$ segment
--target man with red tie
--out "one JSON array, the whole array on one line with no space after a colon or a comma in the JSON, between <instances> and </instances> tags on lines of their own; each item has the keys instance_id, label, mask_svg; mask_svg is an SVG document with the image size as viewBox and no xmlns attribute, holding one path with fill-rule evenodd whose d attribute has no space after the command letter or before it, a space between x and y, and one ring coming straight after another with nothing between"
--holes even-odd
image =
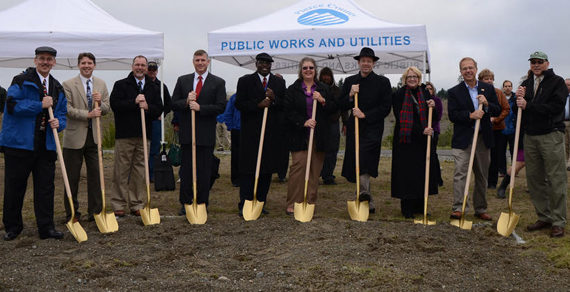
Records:
<instances>
[{"instance_id":1,"label":"man with red tie","mask_svg":"<svg viewBox=\"0 0 570 292\"><path fill-rule=\"evenodd\" d=\"M206 51L198 49L193 56L193 65L196 72L178 77L172 96L172 109L178 113L180 131L179 135L182 152L180 174L181 185L180 190L181 215L185 214L184 209L184 204L191 204L193 199L192 174L192 135L191 110L195 111L196 151L197 204L203 203L208 204L211 174L213 163L212 157L216 139L216 116L224 112L226 101L225 81L207 71L210 60Z\"/></svg>"},{"instance_id":2,"label":"man with red tie","mask_svg":"<svg viewBox=\"0 0 570 292\"><path fill-rule=\"evenodd\" d=\"M279 165L278 156L281 140L278 136L282 135L280 121L280 113L286 88L284 80L270 73L273 60L271 56L266 53L261 53L256 56L256 72L244 76L240 78L237 85L236 99L235 106L241 113L241 144L239 156L240 180L240 200L238 207L240 214L245 200L253 200L253 192L257 159L264 109L268 107L268 112L260 168L257 193L257 200L265 202L270 185L272 173L276 172ZM267 213L264 208L263 213Z\"/></svg>"},{"instance_id":3,"label":"man with red tie","mask_svg":"<svg viewBox=\"0 0 570 292\"><path fill-rule=\"evenodd\" d=\"M22 208L30 172L33 178L34 211L40 239L52 238L59 239L63 238L63 233L56 230L53 219L54 213L54 194L55 162L57 158L56 147L52 129L63 130L66 126L67 102L62 85L49 73L56 63L56 50L50 47L40 47L35 50L34 63L37 67L31 67L13 78L12 84L8 89L2 128L0 135L0 146L4 152L5 168L3 216L3 222L6 232L3 239L7 241L16 239L23 229ZM53 108L54 118L50 119L48 112L49 107Z\"/></svg>"}]
</instances>

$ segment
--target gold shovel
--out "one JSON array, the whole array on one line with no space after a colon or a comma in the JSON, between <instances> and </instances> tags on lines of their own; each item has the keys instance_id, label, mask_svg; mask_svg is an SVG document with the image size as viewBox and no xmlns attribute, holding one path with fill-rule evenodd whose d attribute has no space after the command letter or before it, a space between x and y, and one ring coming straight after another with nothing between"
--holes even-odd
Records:
<instances>
[{"instance_id":1,"label":"gold shovel","mask_svg":"<svg viewBox=\"0 0 570 292\"><path fill-rule=\"evenodd\" d=\"M307 195L308 187L309 175L313 146L314 132L314 128L311 128L310 131L308 148L308 152L306 165L305 176L304 195L304 199L302 203L294 203L294 216L297 221L304 222L311 222L314 213L315 205L307 203ZM317 100L313 99L312 115L311 119L315 120L316 116Z\"/></svg>"},{"instance_id":2,"label":"gold shovel","mask_svg":"<svg viewBox=\"0 0 570 292\"><path fill-rule=\"evenodd\" d=\"M193 191L193 200L192 204L185 204L186 217L188 221L192 224L205 224L207 220L207 212L205 204L197 204L197 187L196 164L196 144L195 115L195 111L191 109L191 120L192 128L191 126L192 136L192 169Z\"/></svg>"},{"instance_id":3,"label":"gold shovel","mask_svg":"<svg viewBox=\"0 0 570 292\"><path fill-rule=\"evenodd\" d=\"M112 212L106 213L105 194L104 173L103 164L102 149L101 134L100 117L97 117L95 121L96 124L97 138L98 158L99 162L99 171L101 191L102 201L102 208L100 213L94 215L95 222L98 228L101 233L110 233L118 231L118 224L115 216ZM99 106L97 102L95 102L95 108L97 109Z\"/></svg>"},{"instance_id":4,"label":"gold shovel","mask_svg":"<svg viewBox=\"0 0 570 292\"><path fill-rule=\"evenodd\" d=\"M262 154L266 124L268 109L266 106L264 110L261 129L260 139L256 166L254 187L253 192L253 200L245 200L242 211L243 217L246 221L250 221L258 219L262 211L264 204L264 202L257 201L257 190Z\"/></svg>"},{"instance_id":5,"label":"gold shovel","mask_svg":"<svg viewBox=\"0 0 570 292\"><path fill-rule=\"evenodd\" d=\"M71 216L70 220L66 224L66 226L70 232L79 243L86 241L88 239L87 235L85 231L82 227L79 222L74 222L75 215L74 206L71 195L71 192L65 165L63 157L57 129L52 128L54 140L55 140L57 153L59 162L61 169L68 201L69 201L71 212ZM54 119L53 109L50 106L48 109L50 119Z\"/></svg>"},{"instance_id":6,"label":"gold shovel","mask_svg":"<svg viewBox=\"0 0 570 292\"><path fill-rule=\"evenodd\" d=\"M512 207L512 200L513 190L515 185L516 169L516 157L517 153L520 134L520 128L521 122L522 110L519 106L517 113L517 117L515 135L513 154L512 160L511 173L511 177L508 203L509 213L502 212L498 220L497 225L497 229L498 233L506 237L508 237L514 230L521 216L514 213Z\"/></svg>"},{"instance_id":7,"label":"gold shovel","mask_svg":"<svg viewBox=\"0 0 570 292\"><path fill-rule=\"evenodd\" d=\"M141 217L144 225L154 225L160 223L160 218L159 211L156 207L151 209L150 205L151 201L150 188L149 171L148 158L147 145L146 126L144 109L142 108L140 109L142 126L143 144L144 157L145 169L145 178L147 193L147 203L144 208L140 211Z\"/></svg>"},{"instance_id":8,"label":"gold shovel","mask_svg":"<svg viewBox=\"0 0 570 292\"><path fill-rule=\"evenodd\" d=\"M480 124L481 119L478 119L475 124L473 140L471 147L471 151L466 182L465 181L464 195L460 219L455 219L451 220L450 224L458 227L462 229L471 230L473 222L465 220L465 212L466 204L468 197L470 183L472 172L472 170L477 143L478 135ZM482 110L483 105L479 104L478 110Z\"/></svg>"},{"instance_id":9,"label":"gold shovel","mask_svg":"<svg viewBox=\"0 0 570 292\"><path fill-rule=\"evenodd\" d=\"M426 159L425 164L425 174L424 197L424 215L423 219L419 220L414 220L414 224L434 225L437 223L434 221L429 221L427 217L429 190L430 159L431 157L431 135L428 135L427 138ZM433 108L429 106L428 113L428 128L432 128L432 120Z\"/></svg>"},{"instance_id":10,"label":"gold shovel","mask_svg":"<svg viewBox=\"0 0 570 292\"><path fill-rule=\"evenodd\" d=\"M351 219L356 221L365 222L368 220L369 214L369 205L368 201L359 201L360 189L360 181L359 174L360 176L359 145L359 119L355 116L355 149L356 183L356 201L347 201L347 205L349 214ZM354 107L358 109L358 93L356 93L354 99Z\"/></svg>"}]
</instances>

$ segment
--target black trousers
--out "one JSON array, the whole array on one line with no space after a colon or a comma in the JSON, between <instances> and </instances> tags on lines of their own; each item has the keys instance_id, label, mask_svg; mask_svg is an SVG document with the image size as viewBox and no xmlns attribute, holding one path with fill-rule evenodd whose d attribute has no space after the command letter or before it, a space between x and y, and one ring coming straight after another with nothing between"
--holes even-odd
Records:
<instances>
[{"instance_id":1,"label":"black trousers","mask_svg":"<svg viewBox=\"0 0 570 292\"><path fill-rule=\"evenodd\" d=\"M255 179L255 173L250 173L246 174L240 174L240 201L238 204L238 209L241 210L243 206L245 200L253 200L253 194ZM272 174L268 174L260 174L259 176L257 188L257 200L265 203L271 182Z\"/></svg>"},{"instance_id":2,"label":"black trousers","mask_svg":"<svg viewBox=\"0 0 570 292\"><path fill-rule=\"evenodd\" d=\"M330 135L329 136L329 141L327 141L327 149L325 152L325 156L322 170L320 175L323 180L332 180L336 177L333 174L336 165L338 152L339 148L340 138L340 132L339 123L338 121L335 123L331 123L329 131Z\"/></svg>"},{"instance_id":3,"label":"black trousers","mask_svg":"<svg viewBox=\"0 0 570 292\"><path fill-rule=\"evenodd\" d=\"M493 130L494 139L495 143L495 147L491 148L491 161L489 166L488 181L488 186L495 186L498 182L498 172L506 173L506 139L501 130Z\"/></svg>"},{"instance_id":4,"label":"black trousers","mask_svg":"<svg viewBox=\"0 0 570 292\"><path fill-rule=\"evenodd\" d=\"M200 204L205 203L207 206L209 199L209 194L212 172L213 155L214 145L210 146L196 146L196 166L197 188L197 203ZM180 195L179 199L181 204L191 204L193 201L193 191L192 168L192 144L181 144L181 157L180 178L181 180Z\"/></svg>"},{"instance_id":5,"label":"black trousers","mask_svg":"<svg viewBox=\"0 0 570 292\"><path fill-rule=\"evenodd\" d=\"M88 205L87 210L90 217L101 212L102 207L101 186L100 182L97 146L93 139L93 133L91 128L87 131L87 136L84 147L80 149L75 149L63 148L63 155L69 181L72 199L76 218L80 218L82 214L78 211L79 205L77 196L83 159L85 159L87 174L87 181ZM68 221L71 216L71 209L67 197L66 191L64 191L64 204Z\"/></svg>"},{"instance_id":6,"label":"black trousers","mask_svg":"<svg viewBox=\"0 0 570 292\"><path fill-rule=\"evenodd\" d=\"M240 176L239 173L239 162L240 140L240 130L231 130L231 183L234 185L239 185Z\"/></svg>"},{"instance_id":7,"label":"black trousers","mask_svg":"<svg viewBox=\"0 0 570 292\"><path fill-rule=\"evenodd\" d=\"M9 148L4 148L5 168L5 182L3 216L3 221L6 232L14 232L18 234L23 230L22 208L28 180L30 173L33 177L34 209L38 231L41 233L54 228L54 190L55 162L57 155L55 151L40 150L32 151Z\"/></svg>"},{"instance_id":8,"label":"black trousers","mask_svg":"<svg viewBox=\"0 0 570 292\"><path fill-rule=\"evenodd\" d=\"M424 210L424 197L422 196L421 198L409 199L401 199L401 211L403 216L407 218L411 218L415 214L423 214Z\"/></svg>"},{"instance_id":9,"label":"black trousers","mask_svg":"<svg viewBox=\"0 0 570 292\"><path fill-rule=\"evenodd\" d=\"M439 186L443 186L443 182L441 174L441 168L438 155L437 153L437 149L439 137L439 133L435 132L432 138L432 146L431 144L432 149L432 153L429 155L432 155L434 159L433 160L435 164L434 168L432 168L436 171L432 174L429 175L434 175L435 179L435 181L437 181Z\"/></svg>"}]
</instances>

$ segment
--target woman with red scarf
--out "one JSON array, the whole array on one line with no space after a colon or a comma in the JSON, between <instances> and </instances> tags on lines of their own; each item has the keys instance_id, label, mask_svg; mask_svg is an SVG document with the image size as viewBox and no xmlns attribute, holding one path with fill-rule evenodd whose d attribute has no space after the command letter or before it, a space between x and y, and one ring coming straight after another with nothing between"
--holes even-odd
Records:
<instances>
[{"instance_id":1,"label":"woman with red scarf","mask_svg":"<svg viewBox=\"0 0 570 292\"><path fill-rule=\"evenodd\" d=\"M401 199L401 213L406 218L413 218L415 214L423 214L424 202L425 164L427 141L427 135L433 135L433 129L428 127L428 108L436 106L430 95L421 82L422 74L416 67L408 67L404 72L401 79L403 86L392 95L392 104L395 120L392 155L392 172L391 189L392 197ZM437 181L434 175L430 175L429 194L438 194ZM436 163L430 163L430 173L433 167Z\"/></svg>"}]
</instances>

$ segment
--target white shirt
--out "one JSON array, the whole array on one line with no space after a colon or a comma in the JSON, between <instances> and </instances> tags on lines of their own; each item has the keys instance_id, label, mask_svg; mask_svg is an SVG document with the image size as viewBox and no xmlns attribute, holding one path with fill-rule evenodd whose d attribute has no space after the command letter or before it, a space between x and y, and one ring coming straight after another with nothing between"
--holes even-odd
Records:
<instances>
[{"instance_id":1,"label":"white shirt","mask_svg":"<svg viewBox=\"0 0 570 292\"><path fill-rule=\"evenodd\" d=\"M87 82L89 79L90 83L90 87L92 94L93 92L93 82L92 78L86 78L80 74L79 76L80 76L81 81L84 88L84 91L86 95L87 93Z\"/></svg>"},{"instance_id":2,"label":"white shirt","mask_svg":"<svg viewBox=\"0 0 570 292\"><path fill-rule=\"evenodd\" d=\"M138 87L139 82L142 82L141 87L143 89L144 89L145 83L145 78L144 78L141 80L140 80L135 77L134 78L137 85L137 89Z\"/></svg>"},{"instance_id":3,"label":"white shirt","mask_svg":"<svg viewBox=\"0 0 570 292\"><path fill-rule=\"evenodd\" d=\"M36 71L36 72L38 75L40 79L40 82L42 85L45 79L46 89L46 90L48 93L49 96L49 74L47 78L42 76L39 72ZM43 88L42 89L43 91Z\"/></svg>"},{"instance_id":4,"label":"white shirt","mask_svg":"<svg viewBox=\"0 0 570 292\"><path fill-rule=\"evenodd\" d=\"M266 78L266 82L268 82L265 84L268 84L270 75L269 73L267 76L262 76L262 75L258 73L258 75L260 79L261 84L263 85L263 78ZM264 89L266 89L265 87Z\"/></svg>"},{"instance_id":5,"label":"white shirt","mask_svg":"<svg viewBox=\"0 0 570 292\"><path fill-rule=\"evenodd\" d=\"M208 75L208 71L206 71L206 72L201 75L200 75L196 72L193 74L195 75L194 78L193 88L195 92L195 90L197 85L199 81L198 77L201 76L202 76L202 86L204 86L205 82L206 79Z\"/></svg>"}]
</instances>

